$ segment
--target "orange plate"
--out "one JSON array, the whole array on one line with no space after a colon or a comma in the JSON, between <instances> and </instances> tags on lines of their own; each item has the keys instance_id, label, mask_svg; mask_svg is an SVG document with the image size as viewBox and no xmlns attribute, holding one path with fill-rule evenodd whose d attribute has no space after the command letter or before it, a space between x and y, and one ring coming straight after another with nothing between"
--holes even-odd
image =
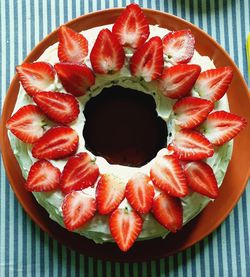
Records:
<instances>
[{"instance_id":1,"label":"orange plate","mask_svg":"<svg viewBox=\"0 0 250 277\"><path fill-rule=\"evenodd\" d=\"M226 217L236 204L244 189L250 174L250 147L249 143L250 133L250 101L248 88L239 70L225 51L210 37L203 31L191 24L177 17L162 12L145 9L144 10L150 24L157 24L170 30L185 29L190 28L196 39L196 49L200 54L209 56L214 62L217 67L229 65L233 67L234 71L234 78L229 90L228 95L230 106L232 112L245 117L249 123L247 127L235 140L232 161L231 161L218 198L213 203L209 204L205 210L176 234L167 236L164 240L160 239L155 239L148 241L136 242L130 251L123 254L114 243L96 244L92 241L73 233L69 232L51 220L46 212L35 200L31 193L25 190L23 186L24 180L17 162L10 147L5 126L6 121L11 115L15 104L19 89L19 84L17 76L14 77L5 100L1 122L0 135L3 159L9 181L18 199L29 216L46 232L55 239L72 249L86 255L108 260L123 261L139 261L159 258L170 255L189 247L205 237L215 229ZM113 23L123 9L110 9L85 15L73 20L65 25L79 31L102 25ZM57 42L57 30L49 35L35 47L25 60L25 62L33 62L51 45Z\"/></svg>"}]
</instances>

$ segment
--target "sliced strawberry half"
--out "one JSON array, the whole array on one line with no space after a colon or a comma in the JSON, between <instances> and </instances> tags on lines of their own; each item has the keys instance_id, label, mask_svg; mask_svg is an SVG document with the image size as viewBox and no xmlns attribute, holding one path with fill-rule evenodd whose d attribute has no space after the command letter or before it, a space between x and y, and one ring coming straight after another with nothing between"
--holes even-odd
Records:
<instances>
[{"instance_id":1,"label":"sliced strawberry half","mask_svg":"<svg viewBox=\"0 0 250 277\"><path fill-rule=\"evenodd\" d=\"M65 197L62 204L62 209L63 219L65 226L69 231L73 231L81 227L86 223L91 220L94 216L96 211L96 206L95 199L92 197L81 191L73 191L65 196Z\"/></svg>"},{"instance_id":2,"label":"sliced strawberry half","mask_svg":"<svg viewBox=\"0 0 250 277\"><path fill-rule=\"evenodd\" d=\"M115 210L120 204L124 198L125 194L125 185L123 181L122 181L116 176L112 174L104 174L100 179L96 188L96 194L97 208L99 213L102 214L108 214Z\"/></svg>"},{"instance_id":3,"label":"sliced strawberry half","mask_svg":"<svg viewBox=\"0 0 250 277\"><path fill-rule=\"evenodd\" d=\"M168 149L174 151L175 154L179 159L184 160L200 160L213 156L214 152L213 146L212 145L202 134L197 131L187 130L180 130L180 131L176 133L174 138L172 142L169 144Z\"/></svg>"},{"instance_id":4,"label":"sliced strawberry half","mask_svg":"<svg viewBox=\"0 0 250 277\"><path fill-rule=\"evenodd\" d=\"M161 76L163 68L164 63L163 58L162 42L160 38L156 36L157 37L153 37L134 52L134 53L130 60L130 70L132 75L135 76L144 78L144 80L148 82L154 80L158 79Z\"/></svg>"},{"instance_id":5,"label":"sliced strawberry half","mask_svg":"<svg viewBox=\"0 0 250 277\"><path fill-rule=\"evenodd\" d=\"M72 94L75 96L81 96L86 94L88 90L95 82L95 77L91 69L89 68L85 65L74 64L68 63L57 63L54 67L63 86L67 92Z\"/></svg>"},{"instance_id":6,"label":"sliced strawberry half","mask_svg":"<svg viewBox=\"0 0 250 277\"><path fill-rule=\"evenodd\" d=\"M114 240L117 244L120 249L125 252L129 250L132 246L138 237L142 230L143 222L142 218L136 212L132 210L130 211L126 208L122 209L116 209L111 215L109 219L109 225L111 234Z\"/></svg>"},{"instance_id":7,"label":"sliced strawberry half","mask_svg":"<svg viewBox=\"0 0 250 277\"><path fill-rule=\"evenodd\" d=\"M68 193L74 190L80 190L88 187L94 185L99 175L99 169L97 165L95 164L95 160L92 159L88 153L84 152L83 152L69 158L66 164L63 169L60 184L61 189L64 193Z\"/></svg>"},{"instance_id":8,"label":"sliced strawberry half","mask_svg":"<svg viewBox=\"0 0 250 277\"><path fill-rule=\"evenodd\" d=\"M41 138L37 140L32 149L32 154L34 158L41 159L61 159L69 156L75 153L77 149L79 139L78 135L76 131L69 127L63 126L55 127L48 130Z\"/></svg>"},{"instance_id":9,"label":"sliced strawberry half","mask_svg":"<svg viewBox=\"0 0 250 277\"><path fill-rule=\"evenodd\" d=\"M223 67L209 70L202 72L198 78L194 86L194 90L197 91L201 98L207 99L213 102L215 102L222 98L228 89L233 77L233 71L232 67L226 66L228 67Z\"/></svg>"},{"instance_id":10,"label":"sliced strawberry half","mask_svg":"<svg viewBox=\"0 0 250 277\"><path fill-rule=\"evenodd\" d=\"M36 92L48 90L49 86L53 84L54 82L55 76L55 72L53 68L49 63L43 62L36 62L32 63L25 63L16 67L16 69L18 76L19 80L21 83L26 92L31 96L33 96Z\"/></svg>"},{"instance_id":11,"label":"sliced strawberry half","mask_svg":"<svg viewBox=\"0 0 250 277\"><path fill-rule=\"evenodd\" d=\"M43 126L45 126L45 116L42 112L37 106L33 105L27 105L22 107L14 114L11 117L7 122L6 124L6 128L10 130L16 137L23 141L23 142L32 144L38 140L43 135L44 131Z\"/></svg>"},{"instance_id":12,"label":"sliced strawberry half","mask_svg":"<svg viewBox=\"0 0 250 277\"><path fill-rule=\"evenodd\" d=\"M175 63L188 63L191 59L193 57L195 45L195 39L190 30L180 30L178 31L173 31L164 36L162 40L163 42L163 50L164 54L168 56L169 59L173 59Z\"/></svg>"},{"instance_id":13,"label":"sliced strawberry half","mask_svg":"<svg viewBox=\"0 0 250 277\"><path fill-rule=\"evenodd\" d=\"M73 121L77 118L80 111L79 110L79 104L75 97L72 95L63 93L53 92L38 92L34 95L33 100L45 114L51 119L59 123L65 124L69 123Z\"/></svg>"},{"instance_id":14,"label":"sliced strawberry half","mask_svg":"<svg viewBox=\"0 0 250 277\"><path fill-rule=\"evenodd\" d=\"M184 170L188 182L188 186L194 191L206 196L215 199L218 195L219 191L216 178L212 169L209 165L202 161L196 161L194 162L190 162L185 165Z\"/></svg>"},{"instance_id":15,"label":"sliced strawberry half","mask_svg":"<svg viewBox=\"0 0 250 277\"><path fill-rule=\"evenodd\" d=\"M122 68L125 61L125 53L122 47L116 37L112 34L110 30L104 29L100 31L93 47L90 54L90 59L92 66L93 70L97 73L102 74L114 73L118 71Z\"/></svg>"},{"instance_id":16,"label":"sliced strawberry half","mask_svg":"<svg viewBox=\"0 0 250 277\"><path fill-rule=\"evenodd\" d=\"M137 212L142 213L144 214L149 212L152 206L152 204L154 196L154 188L149 176L143 173L137 172L139 173L134 174L130 180L128 182L126 186L125 196L130 204Z\"/></svg>"},{"instance_id":17,"label":"sliced strawberry half","mask_svg":"<svg viewBox=\"0 0 250 277\"><path fill-rule=\"evenodd\" d=\"M51 164L49 161L45 160L38 160L38 161L34 163L31 167L28 175L27 180L24 186L29 191L42 192L46 192L58 189L59 187L60 177L61 173L59 169Z\"/></svg>"},{"instance_id":18,"label":"sliced strawberry half","mask_svg":"<svg viewBox=\"0 0 250 277\"><path fill-rule=\"evenodd\" d=\"M149 25L145 16L139 5L133 3L128 5L124 11L120 15L115 22L112 29L112 33L116 36L119 41L121 45L130 47L135 49L141 46L147 39L149 35Z\"/></svg>"},{"instance_id":19,"label":"sliced strawberry half","mask_svg":"<svg viewBox=\"0 0 250 277\"><path fill-rule=\"evenodd\" d=\"M201 127L201 131L202 130L204 134L211 143L215 145L221 145L229 141L237 135L242 129L246 127L247 123L245 119L245 118L236 115L225 111L216 111L208 115L207 119Z\"/></svg>"},{"instance_id":20,"label":"sliced strawberry half","mask_svg":"<svg viewBox=\"0 0 250 277\"><path fill-rule=\"evenodd\" d=\"M175 233L180 229L182 228L183 222L183 209L181 201L179 198L173 197L162 193L155 199L154 200L153 205L152 212L157 221L167 229L172 232Z\"/></svg>"},{"instance_id":21,"label":"sliced strawberry half","mask_svg":"<svg viewBox=\"0 0 250 277\"><path fill-rule=\"evenodd\" d=\"M181 165L178 159L172 155L166 155L161 157L156 158L156 160L152 166L150 172L150 176L155 186L167 193L169 195L179 197L185 197L188 193L188 189L186 179Z\"/></svg>"},{"instance_id":22,"label":"sliced strawberry half","mask_svg":"<svg viewBox=\"0 0 250 277\"><path fill-rule=\"evenodd\" d=\"M167 68L164 68L161 78L159 80L159 87L163 95L170 98L175 99L177 99L187 95L191 90L195 83L200 73L201 69L199 65L185 64L181 64L179 65L175 65L171 67Z\"/></svg>"},{"instance_id":23,"label":"sliced strawberry half","mask_svg":"<svg viewBox=\"0 0 250 277\"><path fill-rule=\"evenodd\" d=\"M195 97L186 97L177 101L173 107L173 109L175 117L175 122L180 128L191 129L197 126L203 122L207 117L209 113L213 110L214 106L213 102L203 99Z\"/></svg>"},{"instance_id":24,"label":"sliced strawberry half","mask_svg":"<svg viewBox=\"0 0 250 277\"><path fill-rule=\"evenodd\" d=\"M82 64L84 61L88 53L88 42L86 38L82 35L63 25L59 28L58 33L59 40L58 51L58 55L60 62L69 62Z\"/></svg>"}]
</instances>

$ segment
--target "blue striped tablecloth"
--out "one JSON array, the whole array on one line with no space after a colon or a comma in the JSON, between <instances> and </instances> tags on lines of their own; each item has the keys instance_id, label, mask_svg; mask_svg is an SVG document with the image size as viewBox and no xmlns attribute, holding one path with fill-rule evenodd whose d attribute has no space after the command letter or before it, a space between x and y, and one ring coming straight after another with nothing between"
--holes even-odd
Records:
<instances>
[{"instance_id":1,"label":"blue striped tablecloth","mask_svg":"<svg viewBox=\"0 0 250 277\"><path fill-rule=\"evenodd\" d=\"M175 256L146 263L121 263L105 262L81 255L69 250L50 238L33 223L19 204L8 183L3 165L1 160L0 213L0 276L106 276L165 276L250 276L250 240L249 236L250 226L250 188L248 187L236 207L224 223L208 237L191 248ZM15 65L20 64L33 47L50 32L60 25L80 15L97 10L113 7L123 7L131 2L116 0L112 1L56 0L0 0L0 54L1 108L7 90L14 73ZM144 1L135 1L143 7L165 11L183 18L195 24L207 32L224 47L234 60L247 81L247 65L245 53L245 45L247 33L250 32L250 0L164 0L146 0Z\"/></svg>"}]
</instances>

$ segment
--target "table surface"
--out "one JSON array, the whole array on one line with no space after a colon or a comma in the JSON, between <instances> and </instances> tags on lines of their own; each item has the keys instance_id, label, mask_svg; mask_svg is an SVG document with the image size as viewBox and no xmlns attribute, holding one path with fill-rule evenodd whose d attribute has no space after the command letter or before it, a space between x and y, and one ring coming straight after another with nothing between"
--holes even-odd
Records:
<instances>
[{"instance_id":1,"label":"table surface","mask_svg":"<svg viewBox=\"0 0 250 277\"><path fill-rule=\"evenodd\" d=\"M26 214L16 198L7 180L3 164L1 159L0 214L0 276L151 276L250 276L250 216L250 187L248 186L237 205L220 227L204 240L185 251L174 256L146 263L123 263L105 262L81 255L69 250L51 238L37 227ZM123 7L132 2L137 2L143 7L165 11L183 18L197 25L208 33L223 46L233 59L240 69L246 80L248 80L245 50L246 37L250 29L250 0L168 0L123 1L119 0L107 1L59 0L21 0L0 0L0 7L0 56L1 108L3 103L6 92L13 77L15 66L21 63L34 46L49 33L60 25L80 15L97 10L114 7Z\"/></svg>"}]
</instances>

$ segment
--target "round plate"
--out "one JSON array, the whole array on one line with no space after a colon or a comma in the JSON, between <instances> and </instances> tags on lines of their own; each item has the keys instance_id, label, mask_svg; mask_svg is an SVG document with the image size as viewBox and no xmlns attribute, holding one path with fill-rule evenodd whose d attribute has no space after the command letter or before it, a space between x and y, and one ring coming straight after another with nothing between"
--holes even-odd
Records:
<instances>
[{"instance_id":1,"label":"round plate","mask_svg":"<svg viewBox=\"0 0 250 277\"><path fill-rule=\"evenodd\" d=\"M4 104L1 124L0 135L3 159L9 181L18 199L29 216L46 232L55 239L68 247L86 255L108 260L123 261L139 261L160 258L181 251L197 242L205 237L215 229L226 217L236 204L244 189L250 174L250 149L249 145L250 129L250 101L248 89L244 80L236 66L225 51L210 37L203 31L191 24L175 16L154 10L144 9L145 14L150 24L157 24L162 27L172 30L185 29L190 28L196 39L196 49L200 54L209 56L214 62L217 67L229 65L233 67L234 71L234 76L233 81L228 92L228 96L231 112L245 117L249 123L247 128L235 139L233 155L218 198L214 202L209 204L204 211L181 230L177 234L168 236L164 239L155 239L148 241L136 242L132 248L126 253L122 253L114 243L96 244L92 241L73 233L69 232L51 220L46 212L35 200L31 193L25 190L23 186L24 182L19 166L10 147L5 126L6 120L10 117L14 107L19 89L19 83L16 75L8 91ZM110 9L85 15L73 20L65 25L79 31L102 25L113 23L123 9ZM25 62L33 62L51 45L57 42L57 30L49 35L35 47L25 60Z\"/></svg>"}]
</instances>

